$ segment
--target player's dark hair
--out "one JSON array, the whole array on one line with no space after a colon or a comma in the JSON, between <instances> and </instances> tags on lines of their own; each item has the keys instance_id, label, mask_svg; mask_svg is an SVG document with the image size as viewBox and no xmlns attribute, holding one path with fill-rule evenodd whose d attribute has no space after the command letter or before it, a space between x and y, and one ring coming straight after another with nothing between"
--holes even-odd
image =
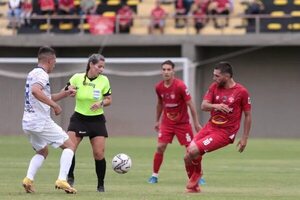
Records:
<instances>
[{"instance_id":1,"label":"player's dark hair","mask_svg":"<svg viewBox=\"0 0 300 200\"><path fill-rule=\"evenodd\" d=\"M50 56L52 56L56 54L55 50L52 48L48 46L43 46L39 48L38 55L38 61L42 60L49 57Z\"/></svg>"},{"instance_id":2,"label":"player's dark hair","mask_svg":"<svg viewBox=\"0 0 300 200\"><path fill-rule=\"evenodd\" d=\"M164 64L171 65L173 70L175 67L174 61L173 63L171 60L167 60L165 61L161 64L161 66L166 65Z\"/></svg>"},{"instance_id":3,"label":"player's dark hair","mask_svg":"<svg viewBox=\"0 0 300 200\"><path fill-rule=\"evenodd\" d=\"M214 69L220 70L220 71L222 74L227 73L229 74L232 79L233 75L233 69L230 63L228 62L222 61L224 62L221 62L217 64L216 65Z\"/></svg>"},{"instance_id":4,"label":"player's dark hair","mask_svg":"<svg viewBox=\"0 0 300 200\"><path fill-rule=\"evenodd\" d=\"M90 63L96 64L100 61L106 62L105 61L105 59L103 55L99 54L93 54L89 57L88 61L85 74L83 83L84 85L86 84L86 80L87 74L90 68Z\"/></svg>"}]
</instances>

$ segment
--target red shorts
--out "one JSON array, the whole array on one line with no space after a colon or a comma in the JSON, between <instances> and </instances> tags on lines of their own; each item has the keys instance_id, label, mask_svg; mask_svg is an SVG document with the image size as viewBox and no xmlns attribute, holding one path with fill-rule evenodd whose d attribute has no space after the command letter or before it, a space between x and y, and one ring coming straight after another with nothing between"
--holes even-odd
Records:
<instances>
[{"instance_id":1,"label":"red shorts","mask_svg":"<svg viewBox=\"0 0 300 200\"><path fill-rule=\"evenodd\" d=\"M175 134L180 144L185 146L189 145L193 138L193 133L192 129L191 124L187 123L188 124L169 125L160 124L160 131L158 135L158 142L161 143L172 143Z\"/></svg>"},{"instance_id":2,"label":"red shorts","mask_svg":"<svg viewBox=\"0 0 300 200\"><path fill-rule=\"evenodd\" d=\"M205 154L206 152L210 152L216 150L234 142L235 134L233 134L229 135L224 129L213 127L209 124L206 124L194 138L193 140L197 146L201 155Z\"/></svg>"}]
</instances>

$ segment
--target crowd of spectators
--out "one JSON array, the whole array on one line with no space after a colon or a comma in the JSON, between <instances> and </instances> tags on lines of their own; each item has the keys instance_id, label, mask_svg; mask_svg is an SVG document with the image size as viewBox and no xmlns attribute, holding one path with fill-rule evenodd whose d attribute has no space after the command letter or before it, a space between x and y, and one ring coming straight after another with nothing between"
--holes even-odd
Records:
<instances>
[{"instance_id":1,"label":"crowd of spectators","mask_svg":"<svg viewBox=\"0 0 300 200\"><path fill-rule=\"evenodd\" d=\"M85 15L102 15L106 9L106 0L44 0L8 0L8 5L9 9L7 14L9 21L8 27L15 27L17 28L23 26L32 27L36 27L47 22L46 19L30 18L33 16L60 16L51 18L51 26L57 26L61 23L71 23L76 27L80 22L80 16ZM200 33L203 28L208 24L209 20L211 20L213 25L216 29L224 28L229 26L229 16L233 11L233 0L177 0L167 1L167 3L173 3L174 7L175 13L168 13L161 4L162 0L156 0L155 6L151 8L150 17L150 22L148 28L148 33L152 34L155 29L159 29L160 33L163 34L166 24L166 17L174 17L174 25L176 29L185 28L188 24L188 18L193 19L194 26L196 33ZM133 23L133 19L135 15L135 11L131 7L127 5L126 0L121 0L121 6L115 11L116 15L114 18L115 26L114 28L117 33L129 33ZM247 0L248 9L247 9L245 14L259 14L263 8L263 6L260 0ZM63 17L59 19L62 16L73 16L73 18Z\"/></svg>"}]
</instances>

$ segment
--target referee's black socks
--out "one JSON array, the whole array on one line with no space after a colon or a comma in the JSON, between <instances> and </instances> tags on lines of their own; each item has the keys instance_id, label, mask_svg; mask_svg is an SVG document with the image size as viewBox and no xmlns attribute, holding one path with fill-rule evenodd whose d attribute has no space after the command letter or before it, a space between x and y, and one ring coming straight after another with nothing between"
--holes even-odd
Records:
<instances>
[{"instance_id":1,"label":"referee's black socks","mask_svg":"<svg viewBox=\"0 0 300 200\"><path fill-rule=\"evenodd\" d=\"M98 184L97 188L102 187L104 186L104 182L106 171L106 161L104 157L102 160L95 160L95 167L98 180Z\"/></svg>"}]
</instances>

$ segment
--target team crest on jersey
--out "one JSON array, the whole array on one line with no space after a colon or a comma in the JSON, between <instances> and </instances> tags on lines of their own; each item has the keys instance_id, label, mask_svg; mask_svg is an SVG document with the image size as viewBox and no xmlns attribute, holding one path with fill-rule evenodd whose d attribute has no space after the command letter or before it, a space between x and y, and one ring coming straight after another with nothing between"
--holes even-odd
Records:
<instances>
[{"instance_id":1,"label":"team crest on jersey","mask_svg":"<svg viewBox=\"0 0 300 200\"><path fill-rule=\"evenodd\" d=\"M223 96L222 98L222 102L226 102L228 98L226 97L228 96Z\"/></svg>"},{"instance_id":2,"label":"team crest on jersey","mask_svg":"<svg viewBox=\"0 0 300 200\"><path fill-rule=\"evenodd\" d=\"M167 92L164 96L165 99L170 99L170 94L168 93Z\"/></svg>"},{"instance_id":3,"label":"team crest on jersey","mask_svg":"<svg viewBox=\"0 0 300 200\"><path fill-rule=\"evenodd\" d=\"M216 98L216 100L219 100L220 96L217 95Z\"/></svg>"}]
</instances>

